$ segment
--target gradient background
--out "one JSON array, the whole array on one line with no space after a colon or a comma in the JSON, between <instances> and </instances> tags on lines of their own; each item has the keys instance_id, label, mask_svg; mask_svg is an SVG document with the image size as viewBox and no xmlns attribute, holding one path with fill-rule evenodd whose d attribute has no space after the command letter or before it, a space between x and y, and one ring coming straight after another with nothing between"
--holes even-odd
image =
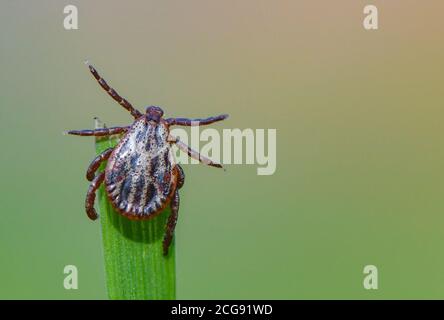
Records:
<instances>
[{"instance_id":1,"label":"gradient background","mask_svg":"<svg viewBox=\"0 0 444 320\"><path fill-rule=\"evenodd\" d=\"M0 298L106 299L99 223L88 220L83 207L87 183L83 174L94 155L93 138L62 136L62 130L92 128L94 115L111 125L129 124L131 117L99 88L82 62L89 58L112 86L137 107L152 104L163 106L168 116L206 116L229 112L231 119L213 128L277 128L277 172L272 176L257 176L255 165L229 165L227 172L196 165L185 166L187 181L182 193L182 203L177 232L177 297L181 299L245 298L282 299L317 298L444 298L444 208L443 139L444 3L440 1L312 1L230 0L220 1L0 1L0 166L1 170L0 277ZM362 287L363 266L374 263L379 269L379 290L367 291ZM378 5L380 30L366 32L362 26L364 5ZM63 29L63 7L69 3L79 6L79 30L67 31ZM63 266L74 263L79 269L79 291L63 289Z\"/></svg>"}]
</instances>

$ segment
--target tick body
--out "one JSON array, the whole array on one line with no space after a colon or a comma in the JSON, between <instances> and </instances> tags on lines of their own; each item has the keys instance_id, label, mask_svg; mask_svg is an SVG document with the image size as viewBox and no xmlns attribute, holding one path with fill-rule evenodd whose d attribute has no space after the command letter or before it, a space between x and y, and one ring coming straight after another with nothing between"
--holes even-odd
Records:
<instances>
[{"instance_id":1,"label":"tick body","mask_svg":"<svg viewBox=\"0 0 444 320\"><path fill-rule=\"evenodd\" d=\"M88 64L91 73L101 86L110 96L131 113L135 120L130 126L108 128L92 130L75 130L67 131L68 134L83 136L106 136L116 134L124 134L116 147L107 149L92 161L87 171L86 177L91 183L88 190L85 203L85 210L90 219L95 220L98 216L94 208L95 193L103 182L107 195L112 205L117 212L126 217L133 220L144 220L154 217L169 205L171 209L171 214L167 222L163 246L164 254L166 255L174 233L179 209L179 189L183 186L185 177L182 168L175 162L172 147L173 142L190 156L210 166L222 168L222 166L202 156L171 135L169 129L171 125L205 125L226 119L228 115L223 115L202 119L172 118L164 119L162 108L155 106L147 107L144 114L133 107L127 100L123 98L103 80L94 67ZM103 161L107 161L105 172L95 174Z\"/></svg>"}]
</instances>

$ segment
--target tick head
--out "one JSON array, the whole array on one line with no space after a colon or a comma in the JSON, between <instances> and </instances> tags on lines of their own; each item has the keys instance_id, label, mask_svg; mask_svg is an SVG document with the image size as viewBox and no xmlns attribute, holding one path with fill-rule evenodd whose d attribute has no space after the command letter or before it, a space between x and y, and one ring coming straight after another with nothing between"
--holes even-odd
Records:
<instances>
[{"instance_id":1,"label":"tick head","mask_svg":"<svg viewBox=\"0 0 444 320\"><path fill-rule=\"evenodd\" d=\"M147 121L153 120L151 121L159 122L162 117L164 113L163 111L160 107L156 106L148 106L146 109L146 117Z\"/></svg>"}]
</instances>

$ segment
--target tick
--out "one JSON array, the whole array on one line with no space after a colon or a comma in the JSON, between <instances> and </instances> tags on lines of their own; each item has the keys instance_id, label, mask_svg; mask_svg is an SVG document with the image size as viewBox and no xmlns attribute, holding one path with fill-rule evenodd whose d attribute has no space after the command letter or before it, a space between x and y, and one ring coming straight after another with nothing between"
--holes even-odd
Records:
<instances>
[{"instance_id":1,"label":"tick","mask_svg":"<svg viewBox=\"0 0 444 320\"><path fill-rule=\"evenodd\" d=\"M153 218L169 205L171 209L171 213L167 221L165 235L163 241L163 252L166 256L172 240L179 212L179 190L184 184L185 177L181 166L175 162L172 147L172 143L193 158L212 167L222 168L222 166L203 156L170 134L170 126L177 125L189 126L206 125L226 119L229 115L222 115L201 119L175 118L163 118L164 112L159 106L147 106L144 114L134 108L126 99L121 97L99 74L93 66L87 63L90 71L99 84L114 100L131 113L135 120L131 125L122 127L114 127L89 130L72 130L65 133L81 136L107 136L117 134L122 134L121 139L115 147L107 149L96 157L89 166L86 173L87 180L91 182L86 195L85 208L88 217L92 220L96 220L98 216L94 206L96 192L102 183L104 183L107 196L110 202L116 211L127 218L133 220L144 220ZM98 167L107 160L105 171L96 174Z\"/></svg>"}]
</instances>

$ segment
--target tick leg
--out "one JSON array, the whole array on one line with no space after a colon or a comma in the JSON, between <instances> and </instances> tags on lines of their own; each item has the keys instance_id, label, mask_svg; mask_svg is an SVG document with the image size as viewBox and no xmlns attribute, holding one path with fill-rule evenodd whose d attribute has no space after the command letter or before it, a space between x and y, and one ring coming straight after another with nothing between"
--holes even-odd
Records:
<instances>
[{"instance_id":1,"label":"tick leg","mask_svg":"<svg viewBox=\"0 0 444 320\"><path fill-rule=\"evenodd\" d=\"M91 220L95 220L99 217L98 216L95 209L94 208L94 203L96 195L96 192L99 187L104 180L105 174L105 172L102 172L96 176L91 183L88 189L85 202L85 209L88 216Z\"/></svg>"},{"instance_id":2,"label":"tick leg","mask_svg":"<svg viewBox=\"0 0 444 320\"><path fill-rule=\"evenodd\" d=\"M187 153L190 157L195 159L207 165L219 168L223 168L222 164L217 163L206 157L201 155L200 153L192 149L187 145L179 140L179 138L170 136L168 141L173 142L177 145L179 149Z\"/></svg>"},{"instance_id":3,"label":"tick leg","mask_svg":"<svg viewBox=\"0 0 444 320\"><path fill-rule=\"evenodd\" d=\"M108 148L96 157L90 164L87 170L86 177L88 181L92 181L94 179L95 173L102 163L107 160L110 156L114 148Z\"/></svg>"},{"instance_id":4,"label":"tick leg","mask_svg":"<svg viewBox=\"0 0 444 320\"><path fill-rule=\"evenodd\" d=\"M112 127L110 128L104 128L89 130L90 129L84 130L75 130L65 131L65 134L75 135L82 136L105 136L117 134L124 133L129 130L129 127Z\"/></svg>"},{"instance_id":5,"label":"tick leg","mask_svg":"<svg viewBox=\"0 0 444 320\"><path fill-rule=\"evenodd\" d=\"M120 96L114 89L109 86L106 82L99 74L96 70L89 62L85 62L85 63L88 67L90 71L99 84L111 97L123 107L130 112L133 117L136 118L141 117L142 113L136 109L125 99Z\"/></svg>"},{"instance_id":6,"label":"tick leg","mask_svg":"<svg viewBox=\"0 0 444 320\"><path fill-rule=\"evenodd\" d=\"M225 115L221 115L207 118L203 119L198 119L178 118L170 118L166 119L167 123L170 125L175 125L192 126L207 125L216 122L221 121L229 117L228 116L227 114L223 114Z\"/></svg>"},{"instance_id":7,"label":"tick leg","mask_svg":"<svg viewBox=\"0 0 444 320\"><path fill-rule=\"evenodd\" d=\"M166 227L166 231L163 242L163 254L166 255L168 254L168 250L172 240L174 233L175 227L177 222L179 207L180 200L178 191L176 190L173 197L171 201L171 213L168 219Z\"/></svg>"},{"instance_id":8,"label":"tick leg","mask_svg":"<svg viewBox=\"0 0 444 320\"><path fill-rule=\"evenodd\" d=\"M184 184L185 180L185 176L184 172L182 168L178 163L176 166L178 169L179 173L177 187L178 189L182 188L182 187Z\"/></svg>"}]
</instances>

